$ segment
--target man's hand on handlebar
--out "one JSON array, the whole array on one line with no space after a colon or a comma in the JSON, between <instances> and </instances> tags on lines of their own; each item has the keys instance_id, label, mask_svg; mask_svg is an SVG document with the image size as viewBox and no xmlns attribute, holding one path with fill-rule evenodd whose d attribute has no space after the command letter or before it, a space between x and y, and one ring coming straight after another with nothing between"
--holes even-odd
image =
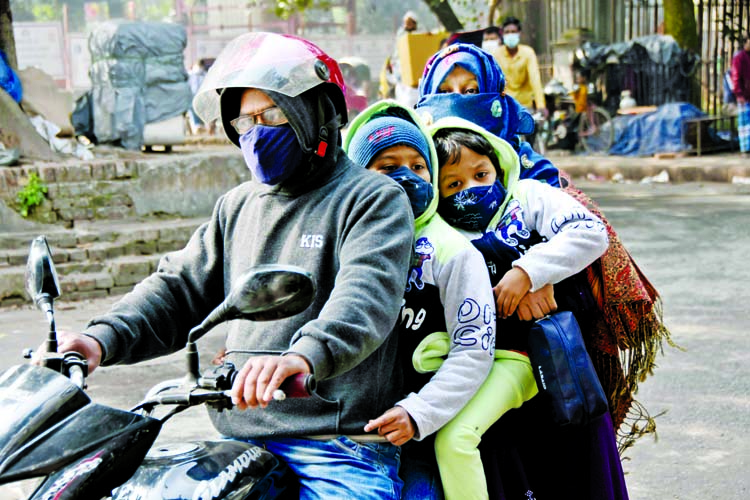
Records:
<instances>
[{"instance_id":1,"label":"man's hand on handlebar","mask_svg":"<svg viewBox=\"0 0 750 500\"><path fill-rule=\"evenodd\" d=\"M87 361L89 375L100 365L102 356L102 348L98 341L91 337L80 333L61 331L57 331L58 349L58 353L73 352L79 352ZM46 351L46 344L44 342L34 354L32 362L38 365L42 365L42 359Z\"/></svg>"},{"instance_id":2,"label":"man's hand on handlebar","mask_svg":"<svg viewBox=\"0 0 750 500\"><path fill-rule=\"evenodd\" d=\"M311 369L306 360L301 356L292 354L285 356L254 356L249 359L236 376L231 392L232 403L241 410L258 407L265 408L273 399L273 394L285 379L298 373L311 374Z\"/></svg>"}]
</instances>

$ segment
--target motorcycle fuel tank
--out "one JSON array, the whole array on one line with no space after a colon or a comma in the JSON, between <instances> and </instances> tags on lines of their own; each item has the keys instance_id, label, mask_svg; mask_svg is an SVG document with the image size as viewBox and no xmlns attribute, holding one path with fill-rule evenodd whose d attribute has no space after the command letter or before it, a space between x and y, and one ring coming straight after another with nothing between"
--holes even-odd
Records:
<instances>
[{"instance_id":1,"label":"motorcycle fuel tank","mask_svg":"<svg viewBox=\"0 0 750 500\"><path fill-rule=\"evenodd\" d=\"M298 481L286 464L265 449L241 441L225 440L221 441L191 442L159 445L152 448L141 466L131 478L114 492L111 500L201 500L218 499L233 500L258 499L297 498Z\"/></svg>"}]
</instances>

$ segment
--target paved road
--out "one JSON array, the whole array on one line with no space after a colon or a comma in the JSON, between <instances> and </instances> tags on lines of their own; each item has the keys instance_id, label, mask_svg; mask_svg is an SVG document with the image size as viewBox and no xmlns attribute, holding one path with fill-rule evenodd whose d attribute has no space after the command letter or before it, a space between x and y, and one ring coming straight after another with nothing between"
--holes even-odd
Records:
<instances>
[{"instance_id":1,"label":"paved road","mask_svg":"<svg viewBox=\"0 0 750 500\"><path fill-rule=\"evenodd\" d=\"M668 412L657 420L658 442L646 437L628 452L625 464L632 499L750 499L750 440L747 435L750 418L750 291L750 268L746 257L750 242L750 187L725 184L635 185L586 185L584 190L597 200L635 258L663 296L666 320L675 340L686 352L666 348L653 377L642 384L638 398L653 413Z\"/></svg>"},{"instance_id":2,"label":"paved road","mask_svg":"<svg viewBox=\"0 0 750 500\"><path fill-rule=\"evenodd\" d=\"M598 201L640 266L664 297L666 322L683 351L667 347L659 359L655 375L642 384L638 398L652 413L667 412L657 420L658 441L645 437L627 452L625 467L632 500L670 499L693 500L750 498L750 441L747 436L750 420L750 353L748 337L750 330L750 266L746 257L750 242L750 186L723 184L646 185L642 184L580 183L581 187ZM132 406L150 385L161 379L184 374L181 354L137 366L101 369L90 380L93 399L122 408ZM0 369L14 364L22 347L39 345L47 330L40 314L28 308L0 310ZM214 436L201 409L175 417L174 424L167 426L161 441ZM58 305L58 328L75 330L83 326L88 317L106 308L111 300ZM221 330L201 341L201 347L206 354L214 353L221 341Z\"/></svg>"}]
</instances>

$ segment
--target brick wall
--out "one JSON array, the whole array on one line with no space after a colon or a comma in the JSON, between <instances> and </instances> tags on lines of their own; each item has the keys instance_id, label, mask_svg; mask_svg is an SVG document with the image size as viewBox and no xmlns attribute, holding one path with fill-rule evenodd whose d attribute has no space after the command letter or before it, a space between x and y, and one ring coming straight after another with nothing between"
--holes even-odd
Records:
<instances>
[{"instance_id":1,"label":"brick wall","mask_svg":"<svg viewBox=\"0 0 750 500\"><path fill-rule=\"evenodd\" d=\"M153 156L142 159L111 159L55 164L44 163L0 168L0 201L17 211L16 195L28 181L30 175L35 172L48 188L45 202L33 209L30 218L36 221L72 227L76 221L158 216L184 216L191 217L210 214L214 201L223 193L250 177L241 157L234 148L219 151ZM0 230L4 226L0 219Z\"/></svg>"}]
</instances>

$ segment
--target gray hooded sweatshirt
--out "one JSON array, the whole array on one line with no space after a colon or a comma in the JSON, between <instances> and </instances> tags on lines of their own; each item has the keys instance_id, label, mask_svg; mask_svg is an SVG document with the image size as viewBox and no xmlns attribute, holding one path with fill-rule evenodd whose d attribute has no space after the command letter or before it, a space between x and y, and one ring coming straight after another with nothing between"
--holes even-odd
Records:
<instances>
[{"instance_id":1,"label":"gray hooded sweatshirt","mask_svg":"<svg viewBox=\"0 0 750 500\"><path fill-rule=\"evenodd\" d=\"M184 249L166 255L160 262L158 270L117 303L109 313L93 320L85 332L99 341L104 351L103 364L133 363L177 351L185 345L188 332L226 297L234 280L253 265L277 263L299 266L313 274L316 290L315 302L305 311L290 318L269 322L231 321L226 342L228 360L241 368L249 354L230 351L276 351L300 354L310 361L318 383L317 394L305 399L274 401L265 409L225 410L211 415L218 432L231 437L306 436L329 434L362 434L367 420L393 406L401 391L396 352L396 335L391 335L401 303L411 253L414 223L408 199L403 190L389 179L356 166L339 149L337 161L304 178L294 191L247 181L218 199L210 219L197 230Z\"/></svg>"}]
</instances>

